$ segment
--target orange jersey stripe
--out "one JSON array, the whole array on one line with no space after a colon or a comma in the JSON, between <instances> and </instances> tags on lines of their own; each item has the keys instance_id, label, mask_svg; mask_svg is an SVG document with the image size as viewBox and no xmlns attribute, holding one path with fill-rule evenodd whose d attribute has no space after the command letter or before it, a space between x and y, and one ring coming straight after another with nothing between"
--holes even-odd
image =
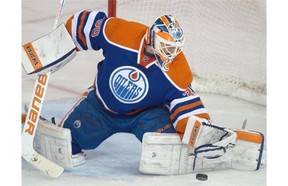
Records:
<instances>
[{"instance_id":1,"label":"orange jersey stripe","mask_svg":"<svg viewBox=\"0 0 288 186\"><path fill-rule=\"evenodd\" d=\"M175 110L173 114L170 115L170 120L173 121L176 115L181 112L185 110L186 110L196 107L200 105L202 105L202 101L200 100L198 101L197 101L193 103L186 105L180 107Z\"/></svg>"},{"instance_id":2,"label":"orange jersey stripe","mask_svg":"<svg viewBox=\"0 0 288 186\"><path fill-rule=\"evenodd\" d=\"M67 21L65 25L67 30L71 37L72 37L72 20L74 19L74 15L70 17ZM77 47L76 46L76 51L80 51L81 50Z\"/></svg>"},{"instance_id":3,"label":"orange jersey stripe","mask_svg":"<svg viewBox=\"0 0 288 186\"><path fill-rule=\"evenodd\" d=\"M67 21L65 25L67 30L71 37L72 37L72 20L74 19L74 15L70 17Z\"/></svg>"},{"instance_id":4,"label":"orange jersey stripe","mask_svg":"<svg viewBox=\"0 0 288 186\"><path fill-rule=\"evenodd\" d=\"M87 45L85 37L82 33L81 31L83 30L84 24L86 22L84 22L86 15L88 12L86 11L85 10L81 16L80 21L80 25L78 26L77 33L79 38L86 48L87 46Z\"/></svg>"}]
</instances>

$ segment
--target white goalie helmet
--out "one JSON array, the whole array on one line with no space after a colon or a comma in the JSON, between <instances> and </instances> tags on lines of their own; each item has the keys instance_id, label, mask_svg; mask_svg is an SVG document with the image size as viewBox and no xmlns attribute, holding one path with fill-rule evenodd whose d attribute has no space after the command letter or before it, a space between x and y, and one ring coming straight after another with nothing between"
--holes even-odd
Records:
<instances>
[{"instance_id":1,"label":"white goalie helmet","mask_svg":"<svg viewBox=\"0 0 288 186\"><path fill-rule=\"evenodd\" d=\"M176 56L181 52L184 45L184 41L183 31L178 22L172 15L163 15L159 17L158 17L151 27L147 29L146 34L146 43L152 47L155 56L160 66L164 71L168 71L170 65L173 61Z\"/></svg>"}]
</instances>

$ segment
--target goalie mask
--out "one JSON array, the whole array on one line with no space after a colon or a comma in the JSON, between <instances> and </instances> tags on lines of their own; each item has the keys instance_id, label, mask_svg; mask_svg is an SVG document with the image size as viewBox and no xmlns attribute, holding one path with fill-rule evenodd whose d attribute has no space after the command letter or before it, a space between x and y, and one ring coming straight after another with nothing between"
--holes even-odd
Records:
<instances>
[{"instance_id":1,"label":"goalie mask","mask_svg":"<svg viewBox=\"0 0 288 186\"><path fill-rule=\"evenodd\" d=\"M170 65L175 57L182 51L182 47L184 46L184 42L183 31L176 19L173 16L169 15L163 15L159 17L158 17L151 27L147 29L146 34L146 43L152 47L155 56L160 66L164 71L168 71Z\"/></svg>"}]
</instances>

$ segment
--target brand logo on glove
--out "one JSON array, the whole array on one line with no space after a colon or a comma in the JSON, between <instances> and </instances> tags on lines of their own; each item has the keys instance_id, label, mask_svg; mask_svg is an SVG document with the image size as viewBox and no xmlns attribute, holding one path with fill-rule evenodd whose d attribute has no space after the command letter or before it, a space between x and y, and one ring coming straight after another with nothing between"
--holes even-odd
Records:
<instances>
[{"instance_id":1,"label":"brand logo on glove","mask_svg":"<svg viewBox=\"0 0 288 186\"><path fill-rule=\"evenodd\" d=\"M194 148L196 144L195 144L197 139L201 124L199 121L195 121L195 123L191 132L189 144L192 148Z\"/></svg>"},{"instance_id":2,"label":"brand logo on glove","mask_svg":"<svg viewBox=\"0 0 288 186\"><path fill-rule=\"evenodd\" d=\"M43 67L41 62L32 44L30 43L28 43L23 46L23 47L30 61L32 66L35 69L33 70L37 70Z\"/></svg>"},{"instance_id":3,"label":"brand logo on glove","mask_svg":"<svg viewBox=\"0 0 288 186\"><path fill-rule=\"evenodd\" d=\"M131 104L140 102L147 94L149 87L148 81L144 73L142 72L138 69L134 67L130 66L125 66L117 68L113 71L110 77L109 82L110 88L113 94L120 102L128 104Z\"/></svg>"}]
</instances>

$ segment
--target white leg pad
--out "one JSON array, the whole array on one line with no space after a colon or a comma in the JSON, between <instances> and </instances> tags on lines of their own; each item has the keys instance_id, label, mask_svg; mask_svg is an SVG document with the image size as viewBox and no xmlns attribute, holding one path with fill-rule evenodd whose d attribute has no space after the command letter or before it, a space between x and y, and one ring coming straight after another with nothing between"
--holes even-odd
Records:
<instances>
[{"instance_id":1,"label":"white leg pad","mask_svg":"<svg viewBox=\"0 0 288 186\"><path fill-rule=\"evenodd\" d=\"M194 158L192 149L188 147L188 145L182 143L180 138L178 134L158 133L145 133L143 137L142 146L142 152L140 164L139 171L143 173L150 174L170 175L175 174L184 174L193 172L193 164Z\"/></svg>"},{"instance_id":2,"label":"white leg pad","mask_svg":"<svg viewBox=\"0 0 288 186\"><path fill-rule=\"evenodd\" d=\"M57 164L65 169L72 169L73 167L72 153L71 140L71 133L69 129L61 128L47 121L40 120L37 129L35 136L33 145L35 150L36 151L43 156Z\"/></svg>"},{"instance_id":3,"label":"white leg pad","mask_svg":"<svg viewBox=\"0 0 288 186\"><path fill-rule=\"evenodd\" d=\"M193 149L186 144L182 143L178 134L156 133L145 133L143 137L142 146L142 151L139 169L141 173L149 174L166 175L188 174L197 171L208 171L224 169L251 170L257 170L265 165L265 152L260 148L261 144L240 140L237 141L235 147L230 149L222 156L218 158L211 159L199 158L195 158Z\"/></svg>"}]
</instances>

